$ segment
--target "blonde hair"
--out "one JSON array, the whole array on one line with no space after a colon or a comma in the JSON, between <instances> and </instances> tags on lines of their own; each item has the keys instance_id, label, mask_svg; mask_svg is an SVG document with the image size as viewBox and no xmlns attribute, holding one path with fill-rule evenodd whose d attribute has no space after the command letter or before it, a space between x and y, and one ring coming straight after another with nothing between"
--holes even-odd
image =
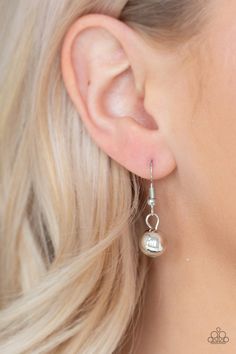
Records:
<instances>
[{"instance_id":1,"label":"blonde hair","mask_svg":"<svg viewBox=\"0 0 236 354\"><path fill-rule=\"evenodd\" d=\"M70 26L78 17L88 13L103 13L117 18L151 36L174 40L194 33L201 8L200 1L174 0L96 0L92 1L84 0L12 0L1 4L0 19L2 26L0 42L1 55L0 70L1 93L0 146L0 226L0 353L8 354L35 353L66 353L101 354L118 352L135 327L141 311L145 290L145 281L149 263L147 257L139 253L137 238L145 228L142 215L144 208L144 185L138 176L133 175L106 155L91 140L65 90L60 69L60 51L64 35Z\"/></svg>"}]
</instances>

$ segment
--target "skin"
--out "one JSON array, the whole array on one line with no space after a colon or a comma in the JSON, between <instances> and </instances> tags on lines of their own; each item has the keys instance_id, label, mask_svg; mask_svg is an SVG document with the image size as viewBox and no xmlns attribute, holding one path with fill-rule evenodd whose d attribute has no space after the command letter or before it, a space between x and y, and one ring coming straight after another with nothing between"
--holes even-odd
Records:
<instances>
[{"instance_id":1,"label":"skin","mask_svg":"<svg viewBox=\"0 0 236 354\"><path fill-rule=\"evenodd\" d=\"M160 218L160 230L167 241L167 248L164 254L151 261L143 314L138 325L136 344L132 352L136 354L180 354L219 353L232 354L236 345L236 220L235 216L236 208L236 118L236 25L235 20L236 2L230 1L215 1L209 15L209 22L199 36L181 45L170 48L159 42L150 45L139 32L110 17L96 14L83 16L71 26L64 40L62 55L62 72L66 88L83 121L95 143L110 156L127 169L143 178L148 188L150 173L148 166L151 158L155 161L153 173L157 198L156 210ZM211 345L206 339L217 326L225 330L230 340L227 345Z\"/></svg>"}]
</instances>

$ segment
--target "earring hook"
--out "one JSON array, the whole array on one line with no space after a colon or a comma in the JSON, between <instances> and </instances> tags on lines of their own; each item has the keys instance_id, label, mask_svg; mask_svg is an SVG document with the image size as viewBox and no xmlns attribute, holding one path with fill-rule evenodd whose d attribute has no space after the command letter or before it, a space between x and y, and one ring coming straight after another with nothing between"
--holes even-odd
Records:
<instances>
[{"instance_id":1,"label":"earring hook","mask_svg":"<svg viewBox=\"0 0 236 354\"><path fill-rule=\"evenodd\" d=\"M153 182L153 160L151 160L150 163L150 178L151 180L149 190L148 205L150 205L151 209L151 214L154 214L155 198L155 192Z\"/></svg>"},{"instance_id":2,"label":"earring hook","mask_svg":"<svg viewBox=\"0 0 236 354\"><path fill-rule=\"evenodd\" d=\"M151 159L150 164L150 170L151 180L151 184L153 181L153 159Z\"/></svg>"}]
</instances>

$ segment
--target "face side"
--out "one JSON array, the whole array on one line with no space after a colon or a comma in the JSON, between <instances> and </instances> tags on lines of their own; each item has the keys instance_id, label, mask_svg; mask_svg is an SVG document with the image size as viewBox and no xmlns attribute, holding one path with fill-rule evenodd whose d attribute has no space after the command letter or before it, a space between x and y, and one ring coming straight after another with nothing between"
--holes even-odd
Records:
<instances>
[{"instance_id":1,"label":"face side","mask_svg":"<svg viewBox=\"0 0 236 354\"><path fill-rule=\"evenodd\" d=\"M150 95L149 103L153 108L152 113L154 117L162 116L158 123L166 122L160 128L167 132L177 161L177 174L179 191L185 198L190 209L194 205L196 216L205 228L213 231L214 239L212 246L221 247L223 234L230 251L234 251L236 244L234 233L236 229L235 216L236 192L235 184L236 176L236 43L236 24L235 20L236 4L233 0L225 2L216 1L211 9L210 22L195 42L192 48L186 50L184 59L173 66L164 88L158 97L155 90L158 86L159 82L158 74L154 73L147 89ZM210 237L209 242L213 242Z\"/></svg>"}]
</instances>

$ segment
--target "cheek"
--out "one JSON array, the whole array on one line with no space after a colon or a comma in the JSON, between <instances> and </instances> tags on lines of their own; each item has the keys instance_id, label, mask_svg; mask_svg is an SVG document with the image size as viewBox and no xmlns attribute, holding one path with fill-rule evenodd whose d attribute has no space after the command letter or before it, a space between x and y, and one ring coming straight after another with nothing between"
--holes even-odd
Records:
<instances>
[{"instance_id":1,"label":"cheek","mask_svg":"<svg viewBox=\"0 0 236 354\"><path fill-rule=\"evenodd\" d=\"M234 43L236 43L236 32L235 35L235 42L216 43L216 46L212 48L212 59L205 68L206 74L204 80L202 102L206 112L209 116L209 122L211 125L211 130L214 132L218 142L223 150L227 148L228 153L233 152L236 141L235 137L236 129L236 51L236 47Z\"/></svg>"},{"instance_id":2,"label":"cheek","mask_svg":"<svg viewBox=\"0 0 236 354\"><path fill-rule=\"evenodd\" d=\"M217 153L216 159L220 158L220 162L228 168L232 169L232 172L236 170L236 84L236 25L234 16L236 9L235 1L229 1L228 6L222 6L222 9L216 14L216 18L210 29L206 34L206 39L201 49L200 58L201 73L200 78L200 124L204 128L201 133L205 138L209 139L209 144L213 144L214 148L213 152Z\"/></svg>"},{"instance_id":3,"label":"cheek","mask_svg":"<svg viewBox=\"0 0 236 354\"><path fill-rule=\"evenodd\" d=\"M196 123L196 132L204 147L208 149L204 152L208 152L214 155L214 160L219 160L222 169L223 167L228 168L230 163L231 172L236 172L236 62L233 61L236 53L225 53L221 56L221 60L212 61L207 73L202 80L200 100L198 110L198 115ZM212 158L213 156L207 156Z\"/></svg>"},{"instance_id":4,"label":"cheek","mask_svg":"<svg viewBox=\"0 0 236 354\"><path fill-rule=\"evenodd\" d=\"M215 162L217 167L227 175L236 175L236 27L229 31L223 27L221 31L215 32L219 34L217 35L210 37L205 47L205 57L202 62L202 70L200 90L199 113L197 125L199 137L206 149L206 156Z\"/></svg>"},{"instance_id":5,"label":"cheek","mask_svg":"<svg viewBox=\"0 0 236 354\"><path fill-rule=\"evenodd\" d=\"M216 230L216 234L219 233L219 240L222 240L222 231L229 245L233 246L235 252L236 242L233 232L236 231L235 217L236 207L236 30L230 32L217 30L218 36L211 36L203 48L200 61L199 90L195 107L195 112L193 116L189 121L187 135L185 140L189 155L188 160L188 166L182 161L186 173L193 178L189 182L193 196L198 202L208 223L215 226Z\"/></svg>"}]
</instances>

